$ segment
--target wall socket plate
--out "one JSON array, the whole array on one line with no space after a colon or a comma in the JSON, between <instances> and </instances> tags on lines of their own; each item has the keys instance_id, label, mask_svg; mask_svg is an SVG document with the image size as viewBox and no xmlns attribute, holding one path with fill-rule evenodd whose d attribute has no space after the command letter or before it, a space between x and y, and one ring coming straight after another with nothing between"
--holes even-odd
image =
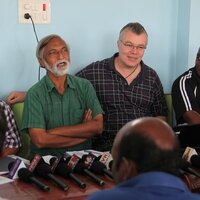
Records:
<instances>
[{"instance_id":1,"label":"wall socket plate","mask_svg":"<svg viewBox=\"0 0 200 200\"><path fill-rule=\"evenodd\" d=\"M25 19L24 15L27 13L29 13L29 14L33 20L34 23L39 24L49 24L51 21L51 5L50 0L18 0L18 9L19 23L31 23L31 20L29 19Z\"/></svg>"}]
</instances>

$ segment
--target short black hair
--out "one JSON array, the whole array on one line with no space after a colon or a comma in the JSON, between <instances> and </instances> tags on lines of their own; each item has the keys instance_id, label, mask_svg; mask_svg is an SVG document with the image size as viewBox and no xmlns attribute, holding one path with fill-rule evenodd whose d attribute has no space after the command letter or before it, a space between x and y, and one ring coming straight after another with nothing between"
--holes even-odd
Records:
<instances>
[{"instance_id":1,"label":"short black hair","mask_svg":"<svg viewBox=\"0 0 200 200\"><path fill-rule=\"evenodd\" d=\"M2 151L4 145L6 130L7 132L7 124L6 117L4 111L2 107L0 107L0 151Z\"/></svg>"},{"instance_id":2,"label":"short black hair","mask_svg":"<svg viewBox=\"0 0 200 200\"><path fill-rule=\"evenodd\" d=\"M119 167L119 165L123 157L133 161L135 163L136 167L138 173L141 173L153 171L160 171L169 173L175 175L179 176L179 172L178 168L179 164L179 146L177 141L177 147L173 147L175 148L171 150L165 150L158 147L152 139L144 135L144 134L139 133L129 134L131 133L124 135L121 140L119 146L119 151L118 158L116 161L116 167Z\"/></svg>"}]
</instances>

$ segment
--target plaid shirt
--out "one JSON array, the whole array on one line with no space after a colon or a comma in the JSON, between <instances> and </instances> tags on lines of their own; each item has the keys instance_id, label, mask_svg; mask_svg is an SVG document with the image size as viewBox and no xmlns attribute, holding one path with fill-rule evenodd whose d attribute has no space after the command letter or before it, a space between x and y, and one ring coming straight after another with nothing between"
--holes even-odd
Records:
<instances>
[{"instance_id":1,"label":"plaid shirt","mask_svg":"<svg viewBox=\"0 0 200 200\"><path fill-rule=\"evenodd\" d=\"M104 130L103 134L99 137L93 139L93 148L102 151L106 151L111 149L114 138L119 129L125 124L130 121L134 119L146 116L167 116L167 107L161 82L156 72L151 68L146 65L141 61L141 72L133 82L129 86L125 79L115 70L114 63L114 59L118 54L118 53L113 56L104 60L95 62L89 65L78 73L76 75L90 80L94 87L102 107L105 113L104 118Z\"/></svg>"},{"instance_id":2,"label":"plaid shirt","mask_svg":"<svg viewBox=\"0 0 200 200\"><path fill-rule=\"evenodd\" d=\"M14 120L14 115L9 105L7 105L4 101L0 100L0 105L5 114L8 128L7 132L6 130L4 146L8 148L18 148L22 146L22 144L18 129L16 123L15 118Z\"/></svg>"}]
</instances>

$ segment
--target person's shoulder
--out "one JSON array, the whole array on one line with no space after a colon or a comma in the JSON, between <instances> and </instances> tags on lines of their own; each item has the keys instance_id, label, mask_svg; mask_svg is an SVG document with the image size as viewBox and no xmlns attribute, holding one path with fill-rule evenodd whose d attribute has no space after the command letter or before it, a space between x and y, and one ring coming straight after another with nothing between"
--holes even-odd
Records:
<instances>
[{"instance_id":1,"label":"person's shoulder","mask_svg":"<svg viewBox=\"0 0 200 200\"><path fill-rule=\"evenodd\" d=\"M88 68L97 67L101 67L101 66L106 64L104 63L108 63L111 58L103 58L105 59L94 61L96 62L93 62L87 66L85 67Z\"/></svg>"},{"instance_id":2,"label":"person's shoulder","mask_svg":"<svg viewBox=\"0 0 200 200\"><path fill-rule=\"evenodd\" d=\"M42 93L44 94L44 88L43 90L44 86L44 76L42 79L30 87L27 91L26 97L31 97L32 98L33 96L37 96ZM25 98L27 99L29 98Z\"/></svg>"},{"instance_id":3,"label":"person's shoulder","mask_svg":"<svg viewBox=\"0 0 200 200\"><path fill-rule=\"evenodd\" d=\"M78 84L79 85L83 85L81 86L86 85L91 85L91 82L85 78L80 77L76 75L69 75L68 73L68 77L70 80L70 82L77 85Z\"/></svg>"},{"instance_id":4,"label":"person's shoulder","mask_svg":"<svg viewBox=\"0 0 200 200\"><path fill-rule=\"evenodd\" d=\"M30 92L37 91L40 87L44 85L45 79L45 77L44 77L36 83L31 86L28 90L27 93Z\"/></svg>"},{"instance_id":5,"label":"person's shoulder","mask_svg":"<svg viewBox=\"0 0 200 200\"><path fill-rule=\"evenodd\" d=\"M147 65L142 62L142 73L147 80L151 79L152 80L160 80L159 76L155 69Z\"/></svg>"},{"instance_id":6,"label":"person's shoulder","mask_svg":"<svg viewBox=\"0 0 200 200\"><path fill-rule=\"evenodd\" d=\"M180 79L185 78L183 77L187 78L187 80L191 79L192 78L192 74L194 69L194 67L191 68L185 71L174 80L173 85L173 86L177 84L179 84Z\"/></svg>"},{"instance_id":7,"label":"person's shoulder","mask_svg":"<svg viewBox=\"0 0 200 200\"><path fill-rule=\"evenodd\" d=\"M112 57L110 58L106 58L102 60L98 60L91 63L78 72L77 73L76 75L78 76L83 73L93 73L95 71L104 70L105 66L106 68L108 64L109 64L110 60Z\"/></svg>"},{"instance_id":8,"label":"person's shoulder","mask_svg":"<svg viewBox=\"0 0 200 200\"><path fill-rule=\"evenodd\" d=\"M103 200L101 199L105 200L116 199L116 200L120 199L120 200L124 197L122 196L124 195L116 194L116 192L118 193L116 188L112 188L114 189L106 189L102 191L97 191L99 192L94 193L87 198L87 200Z\"/></svg>"},{"instance_id":9,"label":"person's shoulder","mask_svg":"<svg viewBox=\"0 0 200 200\"><path fill-rule=\"evenodd\" d=\"M141 63L142 67L146 72L156 74L157 76L157 74L156 70L152 67L151 67L143 62L142 60Z\"/></svg>"}]
</instances>

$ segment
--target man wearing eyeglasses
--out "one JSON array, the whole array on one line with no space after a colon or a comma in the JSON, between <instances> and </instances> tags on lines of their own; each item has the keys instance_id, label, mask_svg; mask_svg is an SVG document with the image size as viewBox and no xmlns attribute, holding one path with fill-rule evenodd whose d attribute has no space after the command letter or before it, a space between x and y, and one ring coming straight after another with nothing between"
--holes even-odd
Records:
<instances>
[{"instance_id":1,"label":"man wearing eyeglasses","mask_svg":"<svg viewBox=\"0 0 200 200\"><path fill-rule=\"evenodd\" d=\"M104 118L104 130L101 136L93 140L93 148L97 150L106 151L111 149L117 131L126 123L134 119L146 116L158 117L166 121L167 111L167 107L161 82L156 72L145 64L142 60L148 41L148 36L146 31L140 23L129 23L121 29L117 43L118 49L118 53L116 53L110 58L95 62L89 65L78 73L78 76L88 79L93 84L100 102L105 113Z\"/></svg>"},{"instance_id":2,"label":"man wearing eyeglasses","mask_svg":"<svg viewBox=\"0 0 200 200\"><path fill-rule=\"evenodd\" d=\"M107 151L111 149L115 135L122 126L131 120L145 116L158 117L165 120L168 112L162 85L157 73L151 68L145 64L142 60L148 41L148 35L142 24L135 22L137 23L129 23L122 28L119 34L119 38L117 42L118 50L112 57L92 63L76 74L77 76L88 79L93 85L96 91L97 96L104 111L104 130L102 135L93 139L93 149L101 151ZM17 93L15 92L8 96L8 101L12 103L23 100L24 93Z\"/></svg>"}]
</instances>

